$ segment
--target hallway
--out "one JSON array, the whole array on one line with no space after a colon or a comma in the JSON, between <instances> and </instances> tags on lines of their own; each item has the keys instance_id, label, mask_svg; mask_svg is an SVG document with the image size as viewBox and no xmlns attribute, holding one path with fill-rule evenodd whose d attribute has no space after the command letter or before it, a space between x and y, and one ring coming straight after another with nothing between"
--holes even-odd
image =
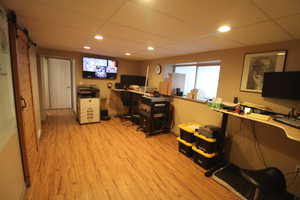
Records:
<instances>
[{"instance_id":1,"label":"hallway","mask_svg":"<svg viewBox=\"0 0 300 200\"><path fill-rule=\"evenodd\" d=\"M146 199L153 200L157 199L168 200L185 199L189 200L234 199L239 199L224 188L202 174L203 170L183 155L177 151L177 142L175 136L171 134L164 134L152 137L146 138L142 132L137 132L136 127L127 122L123 122L115 118L109 121L81 126L76 122L73 113L69 110L50 110L47 121L43 126L43 133L40 144L39 161L36 165L32 186L28 189L26 197L31 200L61 199L84 200L100 200L110 199L117 200L138 199L142 200Z\"/></svg>"}]
</instances>

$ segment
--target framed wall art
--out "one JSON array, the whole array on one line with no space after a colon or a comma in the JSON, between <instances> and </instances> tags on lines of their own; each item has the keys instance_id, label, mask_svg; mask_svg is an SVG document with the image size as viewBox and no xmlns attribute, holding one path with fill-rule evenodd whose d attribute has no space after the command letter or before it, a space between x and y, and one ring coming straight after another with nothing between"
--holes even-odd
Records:
<instances>
[{"instance_id":1,"label":"framed wall art","mask_svg":"<svg viewBox=\"0 0 300 200\"><path fill-rule=\"evenodd\" d=\"M264 73L267 72L281 72L284 70L287 53L287 52L288 51L285 50L281 51L275 51L256 53L249 53L245 55L244 60L244 64L241 82L241 83L240 91L261 93L263 85L263 81Z\"/></svg>"}]
</instances>

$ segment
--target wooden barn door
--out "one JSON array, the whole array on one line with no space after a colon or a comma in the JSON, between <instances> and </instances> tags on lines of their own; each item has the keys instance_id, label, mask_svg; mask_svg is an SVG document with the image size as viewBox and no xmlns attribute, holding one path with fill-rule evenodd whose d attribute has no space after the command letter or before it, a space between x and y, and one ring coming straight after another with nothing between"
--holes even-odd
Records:
<instances>
[{"instance_id":1,"label":"wooden barn door","mask_svg":"<svg viewBox=\"0 0 300 200\"><path fill-rule=\"evenodd\" d=\"M32 175L34 171L34 167L37 155L38 146L35 120L33 102L33 98L31 80L30 66L29 55L29 47L27 39L23 32L19 31L17 33L16 47L17 59L17 68L19 89L20 95L19 99L21 106L21 111L22 121L21 121L23 128L24 141L24 145L28 162L29 174L29 180L31 175Z\"/></svg>"},{"instance_id":2,"label":"wooden barn door","mask_svg":"<svg viewBox=\"0 0 300 200\"><path fill-rule=\"evenodd\" d=\"M31 81L29 49L31 44L28 40L28 36L24 34L24 32L28 33L25 29L21 31L17 30L16 17L14 13L10 13L8 16L9 20L9 32L11 59L13 75L14 90L17 115L17 119L19 134L20 143L22 155L22 161L25 181L27 186L30 186L35 169L37 158L38 144L38 140L36 132L36 128L34 112L33 101L33 97Z\"/></svg>"}]
</instances>

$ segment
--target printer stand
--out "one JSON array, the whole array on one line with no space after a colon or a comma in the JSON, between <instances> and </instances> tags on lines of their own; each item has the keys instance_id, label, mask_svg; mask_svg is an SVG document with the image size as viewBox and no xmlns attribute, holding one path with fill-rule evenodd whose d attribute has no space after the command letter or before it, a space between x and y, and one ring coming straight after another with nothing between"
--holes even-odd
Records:
<instances>
[{"instance_id":1,"label":"printer stand","mask_svg":"<svg viewBox=\"0 0 300 200\"><path fill-rule=\"evenodd\" d=\"M145 132L146 136L152 135L164 132L168 132L170 129L169 117L170 109L169 100L168 98L156 97L142 97L141 101L142 107L147 108L145 109L141 109L139 110L140 118L140 123L141 129Z\"/></svg>"},{"instance_id":2,"label":"printer stand","mask_svg":"<svg viewBox=\"0 0 300 200\"><path fill-rule=\"evenodd\" d=\"M79 123L82 124L100 122L100 105L99 90L98 88L90 87L79 87L77 93L77 118Z\"/></svg>"}]
</instances>

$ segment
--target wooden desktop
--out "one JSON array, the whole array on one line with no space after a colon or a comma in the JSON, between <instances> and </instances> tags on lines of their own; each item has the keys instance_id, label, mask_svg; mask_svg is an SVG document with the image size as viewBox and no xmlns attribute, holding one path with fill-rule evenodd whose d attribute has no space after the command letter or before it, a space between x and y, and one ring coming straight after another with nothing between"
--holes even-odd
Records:
<instances>
[{"instance_id":1,"label":"wooden desktop","mask_svg":"<svg viewBox=\"0 0 300 200\"><path fill-rule=\"evenodd\" d=\"M266 124L277 127L283 130L287 137L290 139L300 142L300 129L295 128L276 121L275 121L271 118L267 120L255 118L250 116L251 115L243 114L239 114L235 112L228 111L224 109L212 109L215 111L223 113L223 118L222 125L223 129L226 129L226 126L228 115L231 115L237 117L254 121Z\"/></svg>"}]
</instances>

